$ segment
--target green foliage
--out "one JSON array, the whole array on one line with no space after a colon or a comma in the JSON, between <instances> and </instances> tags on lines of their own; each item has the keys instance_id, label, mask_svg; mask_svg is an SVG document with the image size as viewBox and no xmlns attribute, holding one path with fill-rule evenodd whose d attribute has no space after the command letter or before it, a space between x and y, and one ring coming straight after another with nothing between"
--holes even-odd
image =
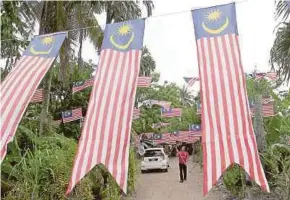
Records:
<instances>
[{"instance_id":1,"label":"green foliage","mask_svg":"<svg viewBox=\"0 0 290 200\"><path fill-rule=\"evenodd\" d=\"M238 165L235 164L235 165L229 167L223 176L223 182L228 191L229 191L234 195L239 197L243 197L245 194L245 173L243 169Z\"/></svg>"},{"instance_id":2,"label":"green foliage","mask_svg":"<svg viewBox=\"0 0 290 200\"><path fill-rule=\"evenodd\" d=\"M9 144L9 149L13 151L13 149L18 148L17 144L24 143L20 141L22 137L26 137L26 143L29 141L31 148L26 148L22 155L17 155L15 151L7 155L2 165L1 183L5 186L2 190L3 199L67 199L64 195L68 184L73 163L73 160L76 149L76 142L61 135L53 135L50 137L36 137L33 132L29 131L28 129L22 128L22 134L16 138L17 143L13 143ZM77 199L93 199L91 188L92 182L86 177L76 188L70 197Z\"/></svg>"},{"instance_id":3,"label":"green foliage","mask_svg":"<svg viewBox=\"0 0 290 200\"><path fill-rule=\"evenodd\" d=\"M286 200L290 199L290 147L286 145L280 144L273 144L262 156L262 160L264 164L267 177L269 185L271 189L271 192L275 194L279 199Z\"/></svg>"}]
</instances>

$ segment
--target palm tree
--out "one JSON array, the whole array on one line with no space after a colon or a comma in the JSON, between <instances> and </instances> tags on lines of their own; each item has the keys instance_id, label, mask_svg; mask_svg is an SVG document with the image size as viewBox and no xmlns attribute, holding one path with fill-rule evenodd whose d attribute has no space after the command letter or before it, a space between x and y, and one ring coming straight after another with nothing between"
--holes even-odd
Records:
<instances>
[{"instance_id":1,"label":"palm tree","mask_svg":"<svg viewBox=\"0 0 290 200\"><path fill-rule=\"evenodd\" d=\"M193 104L193 95L189 93L191 92L188 91L186 84L185 86L184 84L182 89L180 89L179 93L180 91L180 96L181 102L183 106L192 106Z\"/></svg>"},{"instance_id":2,"label":"palm tree","mask_svg":"<svg viewBox=\"0 0 290 200\"><path fill-rule=\"evenodd\" d=\"M290 11L290 5L289 5L284 1L280 1L276 2L276 18L282 18L282 22L280 23L276 33L276 38L272 47L270 55L270 63L272 64L272 68L277 70L279 76L281 80L281 82L286 80L289 81L290 79L290 25L289 21Z\"/></svg>"},{"instance_id":3,"label":"palm tree","mask_svg":"<svg viewBox=\"0 0 290 200\"><path fill-rule=\"evenodd\" d=\"M2 3L8 6L4 7L4 14L10 7L11 18L24 19L25 23L36 21L40 26L39 34L44 34L61 31L72 30L68 33L68 37L65 41L60 52L60 78L63 83L63 88L67 87L69 67L69 62L74 59L74 50L77 44L79 44L78 60L78 64L81 65L82 61L81 57L83 40L88 37L92 41L96 48L100 47L101 37L103 33L94 15L107 11L107 21L108 23L137 18L141 17L141 11L136 1L56 1L29 1L21 2L22 7L19 7L19 3L9 4L5 1ZM49 95L51 84L51 74L49 70L43 81L44 95L40 120L40 134L42 134L48 125L47 117L50 97ZM144 3L147 7L148 15L152 15L153 4L151 1ZM23 27L23 23L14 23L19 33L23 33L21 27ZM34 24L28 24L29 33L33 32ZM18 12L14 12L16 8L22 9ZM83 27L92 27L86 29ZM11 26L13 24L6 23Z\"/></svg>"},{"instance_id":4,"label":"palm tree","mask_svg":"<svg viewBox=\"0 0 290 200\"><path fill-rule=\"evenodd\" d=\"M152 72L155 70L156 66L156 64L151 54L146 46L145 46L142 51L141 62L140 71L139 75L142 76L151 76Z\"/></svg>"}]
</instances>

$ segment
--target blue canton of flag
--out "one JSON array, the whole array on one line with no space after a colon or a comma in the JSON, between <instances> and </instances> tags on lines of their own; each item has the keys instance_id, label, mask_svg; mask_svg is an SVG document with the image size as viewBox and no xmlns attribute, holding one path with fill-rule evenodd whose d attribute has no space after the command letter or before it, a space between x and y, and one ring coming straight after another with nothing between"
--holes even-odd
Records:
<instances>
[{"instance_id":1,"label":"blue canton of flag","mask_svg":"<svg viewBox=\"0 0 290 200\"><path fill-rule=\"evenodd\" d=\"M153 140L158 140L162 139L162 134L158 133L154 133L156 134L153 134Z\"/></svg>"},{"instance_id":2,"label":"blue canton of flag","mask_svg":"<svg viewBox=\"0 0 290 200\"><path fill-rule=\"evenodd\" d=\"M237 25L236 20L236 13L235 9L234 4L227 4L229 5L216 6L206 9L200 9L194 10L193 15L195 30L196 40L206 37L206 38L215 37L221 36L227 34L234 34L238 35ZM201 16L206 16L207 20L203 20L205 19ZM220 20L217 20L216 16L218 16Z\"/></svg>"},{"instance_id":3,"label":"blue canton of flag","mask_svg":"<svg viewBox=\"0 0 290 200\"><path fill-rule=\"evenodd\" d=\"M189 126L189 131L200 131L201 129L201 125L199 124L193 124Z\"/></svg>"},{"instance_id":4,"label":"blue canton of flag","mask_svg":"<svg viewBox=\"0 0 290 200\"><path fill-rule=\"evenodd\" d=\"M179 134L179 131L178 130L176 131L171 132L171 135L176 136L180 135Z\"/></svg>"},{"instance_id":5,"label":"blue canton of flag","mask_svg":"<svg viewBox=\"0 0 290 200\"><path fill-rule=\"evenodd\" d=\"M290 1L286 1L285 2L288 6L290 10Z\"/></svg>"},{"instance_id":6,"label":"blue canton of flag","mask_svg":"<svg viewBox=\"0 0 290 200\"><path fill-rule=\"evenodd\" d=\"M104 38L102 46L102 50L105 49L113 49L118 51L125 52L135 49L142 49L143 45L143 41L145 22L144 20L131 20L129 21L111 24L107 26L104 32Z\"/></svg>"},{"instance_id":7,"label":"blue canton of flag","mask_svg":"<svg viewBox=\"0 0 290 200\"><path fill-rule=\"evenodd\" d=\"M67 34L65 33L58 33L54 35L48 35L44 37L42 36L38 36L34 37L32 42L29 45L23 54L23 55L30 56L35 56L48 58L55 57L58 55L59 49L60 49L65 38Z\"/></svg>"}]
</instances>

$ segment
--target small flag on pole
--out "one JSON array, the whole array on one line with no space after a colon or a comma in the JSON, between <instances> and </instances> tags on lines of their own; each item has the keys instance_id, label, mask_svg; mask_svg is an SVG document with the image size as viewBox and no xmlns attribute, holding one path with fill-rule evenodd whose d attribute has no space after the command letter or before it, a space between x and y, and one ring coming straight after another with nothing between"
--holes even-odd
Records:
<instances>
[{"instance_id":1,"label":"small flag on pole","mask_svg":"<svg viewBox=\"0 0 290 200\"><path fill-rule=\"evenodd\" d=\"M133 113L133 120L135 120L139 118L140 118L140 109L134 108Z\"/></svg>"},{"instance_id":2,"label":"small flag on pole","mask_svg":"<svg viewBox=\"0 0 290 200\"><path fill-rule=\"evenodd\" d=\"M30 102L33 103L38 103L43 101L43 89L39 89L37 90L36 90Z\"/></svg>"},{"instance_id":3,"label":"small flag on pole","mask_svg":"<svg viewBox=\"0 0 290 200\"><path fill-rule=\"evenodd\" d=\"M138 77L137 87L150 87L152 81L152 77Z\"/></svg>"},{"instance_id":4,"label":"small flag on pole","mask_svg":"<svg viewBox=\"0 0 290 200\"><path fill-rule=\"evenodd\" d=\"M25 111L32 97L43 78L51 66L58 54L60 48L67 34L65 31L61 33L56 33L37 36L34 37L15 66L0 85L1 97L0 102L1 124L0 126L1 132L0 162L2 162L6 154L7 148L7 144L12 141L18 126Z\"/></svg>"},{"instance_id":5,"label":"small flag on pole","mask_svg":"<svg viewBox=\"0 0 290 200\"><path fill-rule=\"evenodd\" d=\"M190 86L193 86L195 82L199 81L199 78L197 77L184 77L185 82Z\"/></svg>"},{"instance_id":6,"label":"small flag on pole","mask_svg":"<svg viewBox=\"0 0 290 200\"><path fill-rule=\"evenodd\" d=\"M152 128L158 128L165 127L170 125L170 123L165 123L161 122L159 123L154 123L152 124Z\"/></svg>"},{"instance_id":7,"label":"small flag on pole","mask_svg":"<svg viewBox=\"0 0 290 200\"><path fill-rule=\"evenodd\" d=\"M263 104L262 107L262 111L263 117L270 117L275 115L274 110L274 105L271 103L267 103L269 104Z\"/></svg>"},{"instance_id":8,"label":"small flag on pole","mask_svg":"<svg viewBox=\"0 0 290 200\"><path fill-rule=\"evenodd\" d=\"M94 77L93 77L89 79L88 80L75 82L73 84L72 93L75 93L84 89L88 87L94 86L93 85L94 81Z\"/></svg>"},{"instance_id":9,"label":"small flag on pole","mask_svg":"<svg viewBox=\"0 0 290 200\"><path fill-rule=\"evenodd\" d=\"M239 41L236 18L236 10L234 2L226 5L215 6L193 10L192 15L196 39L201 87L202 110L201 117L203 134L202 139L204 166L204 178L203 193L205 196L214 185L215 185L222 174L230 165L236 163L243 167L253 180L265 190L269 192L269 187L261 164L249 109L248 99L246 91L245 78L240 56Z\"/></svg>"},{"instance_id":10,"label":"small flag on pole","mask_svg":"<svg viewBox=\"0 0 290 200\"><path fill-rule=\"evenodd\" d=\"M172 117L178 117L182 116L182 109L180 108L168 108L170 109L161 108L161 117L171 118Z\"/></svg>"},{"instance_id":11,"label":"small flag on pole","mask_svg":"<svg viewBox=\"0 0 290 200\"><path fill-rule=\"evenodd\" d=\"M254 73L255 77L256 80L260 80L264 78L266 75L266 73Z\"/></svg>"},{"instance_id":12,"label":"small flag on pole","mask_svg":"<svg viewBox=\"0 0 290 200\"><path fill-rule=\"evenodd\" d=\"M270 80L272 81L277 79L277 72L269 72L264 76L266 77Z\"/></svg>"},{"instance_id":13,"label":"small flag on pole","mask_svg":"<svg viewBox=\"0 0 290 200\"><path fill-rule=\"evenodd\" d=\"M262 100L262 104L267 104L274 101L273 97L271 96L269 97L264 97Z\"/></svg>"},{"instance_id":14,"label":"small flag on pole","mask_svg":"<svg viewBox=\"0 0 290 200\"><path fill-rule=\"evenodd\" d=\"M63 123L65 123L77 120L82 118L83 117L82 114L82 108L76 108L78 109L70 110L69 110L62 112L62 115Z\"/></svg>"}]
</instances>

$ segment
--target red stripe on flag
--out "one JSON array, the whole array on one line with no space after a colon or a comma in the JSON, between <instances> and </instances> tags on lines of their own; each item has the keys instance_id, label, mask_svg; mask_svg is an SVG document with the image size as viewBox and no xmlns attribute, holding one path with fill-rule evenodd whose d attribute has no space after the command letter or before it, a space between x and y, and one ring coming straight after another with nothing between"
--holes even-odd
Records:
<instances>
[{"instance_id":1,"label":"red stripe on flag","mask_svg":"<svg viewBox=\"0 0 290 200\"><path fill-rule=\"evenodd\" d=\"M133 50L125 53L112 50L103 50L101 53L100 61L90 99L87 116L84 125L81 138L79 141L78 150L75 160L71 178L67 191L67 195L73 188L96 164L103 163L116 180L125 193L127 188L128 157L130 142L130 134L133 111L134 100L137 86L137 82L141 52L137 50Z\"/></svg>"},{"instance_id":2,"label":"red stripe on flag","mask_svg":"<svg viewBox=\"0 0 290 200\"><path fill-rule=\"evenodd\" d=\"M15 67L7 77L1 85L1 125L1 140L0 157L2 162L6 154L7 145L13 138L19 123L34 93L41 81L43 77L46 73L50 67L55 58L43 58L31 56L22 56L20 60Z\"/></svg>"},{"instance_id":3,"label":"red stripe on flag","mask_svg":"<svg viewBox=\"0 0 290 200\"><path fill-rule=\"evenodd\" d=\"M225 35L220 37L210 38L204 38L197 40L199 68L201 80L202 104L202 124L203 136L204 168L204 195L208 192L217 181L225 169L230 165L234 163L240 164L261 187L268 190L268 187L258 155L255 138L249 113L248 105L245 86L245 79L240 59L238 40L237 36L233 35Z\"/></svg>"}]
</instances>

